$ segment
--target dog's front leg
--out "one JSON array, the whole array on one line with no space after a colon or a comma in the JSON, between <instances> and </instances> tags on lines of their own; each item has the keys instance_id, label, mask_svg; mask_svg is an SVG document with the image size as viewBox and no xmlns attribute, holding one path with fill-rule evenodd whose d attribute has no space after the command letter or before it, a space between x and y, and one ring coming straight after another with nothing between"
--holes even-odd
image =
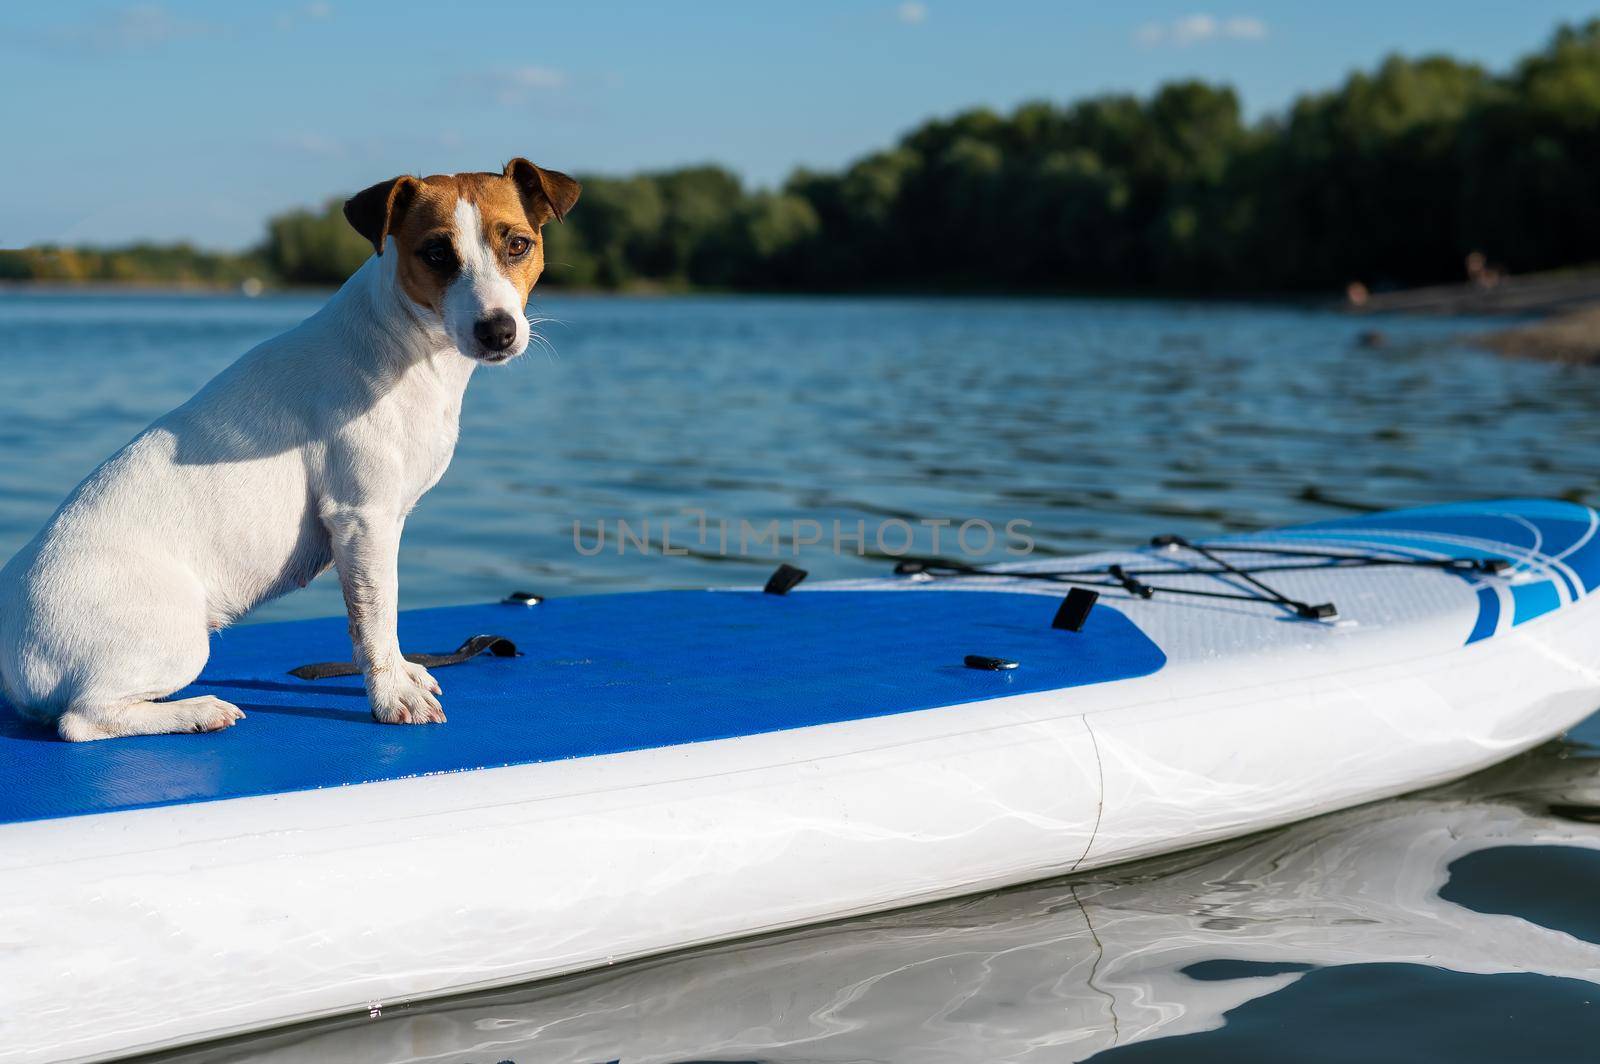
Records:
<instances>
[{"instance_id":1,"label":"dog's front leg","mask_svg":"<svg viewBox=\"0 0 1600 1064\"><path fill-rule=\"evenodd\" d=\"M425 669L404 659L397 638L398 587L397 560L402 520L390 514L359 511L343 511L327 519L333 553L346 605L355 663L363 670L372 716L384 723L442 723L446 719L439 702L440 686Z\"/></svg>"}]
</instances>

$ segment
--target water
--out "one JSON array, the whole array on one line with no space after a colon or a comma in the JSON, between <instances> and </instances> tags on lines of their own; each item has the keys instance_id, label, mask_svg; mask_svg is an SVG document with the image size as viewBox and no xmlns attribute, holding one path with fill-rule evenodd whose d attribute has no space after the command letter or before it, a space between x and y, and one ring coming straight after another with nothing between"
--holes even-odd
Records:
<instances>
[{"instance_id":1,"label":"water","mask_svg":"<svg viewBox=\"0 0 1600 1064\"><path fill-rule=\"evenodd\" d=\"M1494 359L1460 342L1484 322L1383 320L1383 349L1354 342L1373 323L1305 309L1184 303L1008 300L646 299L562 297L541 303L558 356L536 354L473 381L454 467L410 519L401 558L402 601L409 607L496 599L515 587L547 594L760 582L778 561L771 543L719 545L718 519L823 539L780 554L825 578L883 573L876 533L906 527L927 552L934 520L949 520L941 552L959 553L950 531L965 520L1023 528L1037 552L1072 553L1172 531L1203 534L1327 517L1354 510L1508 494L1600 500L1600 372ZM1599 1051L1600 749L1600 724L1593 719L1568 738L1466 782L1213 848L1059 882L678 956L516 991L258 1038L229 1048L226 1059L276 1061L1058 1061L1084 1059L1593 1059ZM0 555L18 548L97 461L251 345L306 316L319 299L0 293L0 449ZM340 612L337 586L328 578L259 612L262 620ZM653 551L577 550L618 518L652 522ZM976 555L1000 558L1009 540L972 538ZM702 544L689 511L704 511L713 531ZM681 555L659 551L664 520Z\"/></svg>"},{"instance_id":2,"label":"water","mask_svg":"<svg viewBox=\"0 0 1600 1064\"><path fill-rule=\"evenodd\" d=\"M546 594L758 582L778 563L771 545L749 538L740 558L737 527L816 520L825 541L799 552L814 578L883 574L883 558L857 556L848 537L862 521L870 554L881 522L906 521L923 552L932 546L925 520L986 521L999 532L991 555L1004 555L1006 523L1021 520L1039 552L1058 553L1131 543L1158 532L1206 533L1327 517L1345 510L1523 493L1600 499L1600 373L1493 358L1450 341L1483 323L1383 321L1391 346L1374 352L1353 343L1370 322L1303 310L1179 303L992 300L644 299L567 297L541 303L555 350L478 374L469 392L454 466L409 520L399 565L405 607L492 600L517 587ZM0 449L13 459L0 470L0 553L8 555L36 530L75 482L156 415L177 404L246 348L309 315L321 297L45 296L0 294ZM592 550L596 521L652 522L653 553L617 552L614 534L595 558L574 549L573 521ZM343 609L332 578L261 610L258 620L333 614ZM685 509L730 522L728 552L697 542L698 520ZM659 553L661 521L672 522L674 556ZM943 531L941 553L959 553L951 528Z\"/></svg>"}]
</instances>

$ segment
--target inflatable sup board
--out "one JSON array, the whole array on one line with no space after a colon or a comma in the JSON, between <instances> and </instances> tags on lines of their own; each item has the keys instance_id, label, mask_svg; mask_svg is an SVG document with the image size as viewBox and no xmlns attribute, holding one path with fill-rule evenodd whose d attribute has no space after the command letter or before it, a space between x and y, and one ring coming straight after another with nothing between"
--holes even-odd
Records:
<instances>
[{"instance_id":1,"label":"inflatable sup board","mask_svg":"<svg viewBox=\"0 0 1600 1064\"><path fill-rule=\"evenodd\" d=\"M1600 519L1572 503L1509 501L1412 509L1204 542L1164 536L1141 549L980 569L936 560L904 562L882 579L796 586L798 571L782 569L765 589L625 594L423 610L401 615L403 649L465 659L436 669L450 723L407 727L373 723L358 678L333 665L350 653L343 618L237 627L215 635L208 667L192 689L238 703L248 718L225 732L68 744L0 709L0 1061L94 1060L565 973L659 952L1064 874L1231 837L1463 775L1549 739L1600 706Z\"/></svg>"}]
</instances>

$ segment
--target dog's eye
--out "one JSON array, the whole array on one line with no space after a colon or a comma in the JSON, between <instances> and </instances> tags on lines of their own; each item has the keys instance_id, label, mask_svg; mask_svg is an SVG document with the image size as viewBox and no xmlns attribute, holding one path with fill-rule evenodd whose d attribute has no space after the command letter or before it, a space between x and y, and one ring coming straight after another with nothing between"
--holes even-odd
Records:
<instances>
[{"instance_id":1,"label":"dog's eye","mask_svg":"<svg viewBox=\"0 0 1600 1064\"><path fill-rule=\"evenodd\" d=\"M508 243L507 247L509 255L513 257L520 257L528 252L531 247L531 240L525 236L513 236Z\"/></svg>"},{"instance_id":2,"label":"dog's eye","mask_svg":"<svg viewBox=\"0 0 1600 1064\"><path fill-rule=\"evenodd\" d=\"M441 242L427 245L420 249L419 253L424 262L431 267L441 270L452 269L455 265L455 259L453 249L449 244Z\"/></svg>"}]
</instances>

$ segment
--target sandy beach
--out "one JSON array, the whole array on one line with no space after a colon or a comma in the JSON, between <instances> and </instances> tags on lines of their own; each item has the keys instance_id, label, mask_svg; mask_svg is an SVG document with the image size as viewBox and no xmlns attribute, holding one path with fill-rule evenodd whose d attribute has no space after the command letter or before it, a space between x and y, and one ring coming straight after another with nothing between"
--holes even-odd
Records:
<instances>
[{"instance_id":1,"label":"sandy beach","mask_svg":"<svg viewBox=\"0 0 1600 1064\"><path fill-rule=\"evenodd\" d=\"M1444 285L1372 294L1362 306L1350 309L1354 313L1366 315L1513 316L1528 320L1480 335L1477 340L1487 349L1509 356L1581 364L1600 363L1600 269L1529 275L1504 279L1490 288L1475 284Z\"/></svg>"}]
</instances>

